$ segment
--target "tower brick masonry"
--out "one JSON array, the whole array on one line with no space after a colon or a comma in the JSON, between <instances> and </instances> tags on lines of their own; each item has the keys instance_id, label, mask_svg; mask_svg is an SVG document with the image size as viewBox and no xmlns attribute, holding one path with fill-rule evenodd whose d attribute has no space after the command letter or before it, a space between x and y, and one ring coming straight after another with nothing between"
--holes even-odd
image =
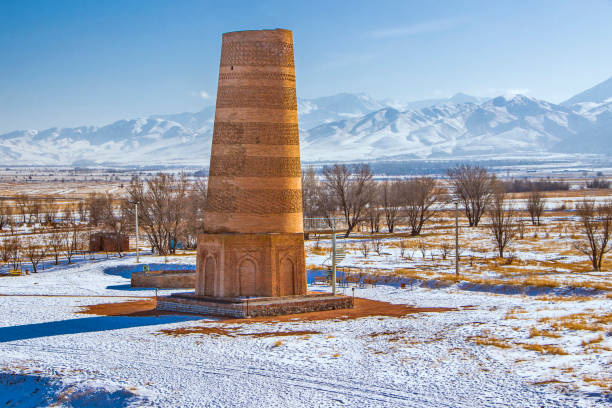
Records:
<instances>
[{"instance_id":1,"label":"tower brick masonry","mask_svg":"<svg viewBox=\"0 0 612 408\"><path fill-rule=\"evenodd\" d=\"M292 32L286 29L231 32L223 35L205 217L206 232L198 238L196 296L215 297L258 297L306 295L306 278L304 252L299 141Z\"/></svg>"}]
</instances>

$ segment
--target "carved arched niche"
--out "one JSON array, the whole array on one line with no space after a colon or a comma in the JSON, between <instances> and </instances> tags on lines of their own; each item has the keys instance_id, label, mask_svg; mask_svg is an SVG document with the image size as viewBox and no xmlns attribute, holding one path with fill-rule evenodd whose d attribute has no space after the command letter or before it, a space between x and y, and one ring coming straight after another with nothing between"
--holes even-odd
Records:
<instances>
[{"instance_id":1,"label":"carved arched niche","mask_svg":"<svg viewBox=\"0 0 612 408\"><path fill-rule=\"evenodd\" d=\"M213 256L207 256L204 269L204 292L205 296L215 296L215 292L214 288L217 269L216 261Z\"/></svg>"},{"instance_id":2,"label":"carved arched niche","mask_svg":"<svg viewBox=\"0 0 612 408\"><path fill-rule=\"evenodd\" d=\"M293 261L287 256L281 260L279 267L279 295L282 296L295 295L295 269Z\"/></svg>"},{"instance_id":3,"label":"carved arched niche","mask_svg":"<svg viewBox=\"0 0 612 408\"><path fill-rule=\"evenodd\" d=\"M240 296L257 296L257 291L256 283L257 267L256 263L251 257L246 257L240 262L238 271L239 275L239 290Z\"/></svg>"}]
</instances>

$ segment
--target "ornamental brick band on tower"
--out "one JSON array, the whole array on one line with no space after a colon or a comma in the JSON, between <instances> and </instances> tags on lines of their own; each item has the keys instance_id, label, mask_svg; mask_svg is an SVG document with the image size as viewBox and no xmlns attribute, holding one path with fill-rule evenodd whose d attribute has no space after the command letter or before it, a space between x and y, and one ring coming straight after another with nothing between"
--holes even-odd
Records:
<instances>
[{"instance_id":1,"label":"ornamental brick band on tower","mask_svg":"<svg viewBox=\"0 0 612 408\"><path fill-rule=\"evenodd\" d=\"M223 35L205 217L205 232L198 238L196 295L211 297L252 297L302 295L306 293L298 121L292 32L287 30L270 30L231 32Z\"/></svg>"}]
</instances>

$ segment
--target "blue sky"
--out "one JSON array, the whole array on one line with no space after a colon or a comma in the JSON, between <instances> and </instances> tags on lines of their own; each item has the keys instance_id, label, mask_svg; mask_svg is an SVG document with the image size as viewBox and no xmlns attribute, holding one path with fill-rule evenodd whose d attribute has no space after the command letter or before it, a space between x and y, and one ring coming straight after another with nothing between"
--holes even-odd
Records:
<instances>
[{"instance_id":1,"label":"blue sky","mask_svg":"<svg viewBox=\"0 0 612 408\"><path fill-rule=\"evenodd\" d=\"M603 0L565 1L293 1L88 1L24 1L0 0L0 133L17 129L106 124L118 119L197 110L214 103L222 33L229 31L283 27L294 31L298 97L317 97L343 92L364 92L378 99L412 100L448 96L460 91L481 96L493 96L510 92L519 92L557 103L612 76L612 2Z\"/></svg>"}]
</instances>

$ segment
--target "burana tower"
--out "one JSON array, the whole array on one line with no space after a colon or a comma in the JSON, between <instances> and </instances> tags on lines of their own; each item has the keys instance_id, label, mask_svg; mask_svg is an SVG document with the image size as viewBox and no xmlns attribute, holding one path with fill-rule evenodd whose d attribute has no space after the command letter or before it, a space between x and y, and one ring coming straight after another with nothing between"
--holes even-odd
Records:
<instances>
[{"instance_id":1,"label":"burana tower","mask_svg":"<svg viewBox=\"0 0 612 408\"><path fill-rule=\"evenodd\" d=\"M300 159L293 40L291 30L268 30L231 32L223 35L205 219L205 233L199 237L198 245L196 295L217 297L270 296L302 295L306 293L303 233Z\"/></svg>"}]
</instances>

